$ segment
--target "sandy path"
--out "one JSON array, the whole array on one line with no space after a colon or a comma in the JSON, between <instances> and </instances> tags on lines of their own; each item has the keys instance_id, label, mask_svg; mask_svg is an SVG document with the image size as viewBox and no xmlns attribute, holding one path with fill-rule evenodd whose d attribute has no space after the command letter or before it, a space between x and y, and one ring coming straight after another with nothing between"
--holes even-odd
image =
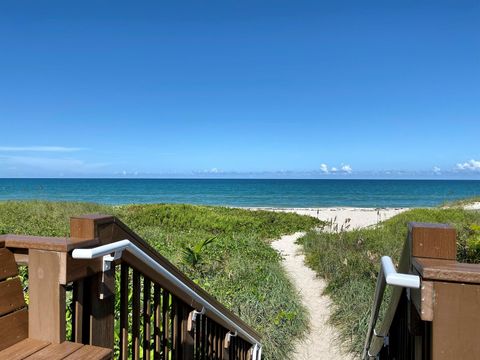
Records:
<instances>
[{"instance_id":1,"label":"sandy path","mask_svg":"<svg viewBox=\"0 0 480 360\"><path fill-rule=\"evenodd\" d=\"M301 246L294 244L296 240L304 234L302 233L297 233L292 235L287 235L272 243L272 247L281 253L284 257L283 265L288 274L299 292L303 303L309 312L310 316L310 332L303 341L299 342L296 346L295 355L295 359L301 360L342 359L349 359L349 357L340 355L338 348L334 342L335 330L328 323L330 299L326 296L322 295L325 283L322 279L316 277L315 272L304 265L304 255L301 254Z\"/></svg>"},{"instance_id":2,"label":"sandy path","mask_svg":"<svg viewBox=\"0 0 480 360\"><path fill-rule=\"evenodd\" d=\"M295 244L296 240L304 234L297 232L296 234L284 236L272 243L272 247L281 253L284 257L283 266L300 294L303 303L310 315L310 330L306 337L297 344L294 359L301 360L344 359L348 360L353 358L348 354L342 353L335 341L337 334L336 329L328 324L330 300L328 296L323 296L323 290L325 286L325 281L317 277L315 272L304 264L304 256L300 245ZM349 218L350 229L369 226L398 214L407 209L371 209L349 208L324 208L320 209L268 209L278 211L293 211L303 215L314 216L326 221L330 221L341 226Z\"/></svg>"}]
</instances>

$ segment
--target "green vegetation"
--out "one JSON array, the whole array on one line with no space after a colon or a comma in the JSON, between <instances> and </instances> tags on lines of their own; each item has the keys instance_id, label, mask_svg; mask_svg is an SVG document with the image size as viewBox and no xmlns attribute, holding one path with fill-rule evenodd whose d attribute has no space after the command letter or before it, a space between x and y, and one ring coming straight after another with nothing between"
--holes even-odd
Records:
<instances>
[{"instance_id":1,"label":"green vegetation","mask_svg":"<svg viewBox=\"0 0 480 360\"><path fill-rule=\"evenodd\" d=\"M453 209L416 209L405 212L390 219L373 228L333 233L311 231L299 241L303 244L308 265L327 281L326 293L330 296L333 302L333 311L330 321L339 329L342 341L352 351L358 354L362 350L369 319L380 259L381 255L388 255L392 257L395 263L399 259L402 247L407 235L407 224L411 221L423 222L446 223L453 225L457 230L458 257L459 261L468 262L480 262L480 212L468 211L458 208ZM388 303L388 292L384 303Z\"/></svg>"},{"instance_id":2,"label":"green vegetation","mask_svg":"<svg viewBox=\"0 0 480 360\"><path fill-rule=\"evenodd\" d=\"M33 202L0 202L0 233L11 233L50 236L64 236L69 234L69 217L87 213L109 213L117 216L193 279L253 327L261 334L266 359L288 359L294 340L302 335L307 326L307 315L299 300L298 295L286 277L280 263L281 258L269 245L269 240L285 234L312 228L319 225L318 220L293 214L214 207L205 207L185 205L141 205L109 206L80 203Z\"/></svg>"}]
</instances>

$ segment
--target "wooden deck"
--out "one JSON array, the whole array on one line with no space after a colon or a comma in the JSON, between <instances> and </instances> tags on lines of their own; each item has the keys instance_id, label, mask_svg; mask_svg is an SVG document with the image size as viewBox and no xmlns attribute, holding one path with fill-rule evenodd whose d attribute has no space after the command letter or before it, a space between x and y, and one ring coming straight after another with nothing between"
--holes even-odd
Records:
<instances>
[{"instance_id":1,"label":"wooden deck","mask_svg":"<svg viewBox=\"0 0 480 360\"><path fill-rule=\"evenodd\" d=\"M19 342L0 352L0 359L11 360L21 360L25 359L32 360L58 360L62 359L69 360L81 359L88 360L106 360L112 358L112 352L110 349L70 342L64 342L60 344L54 344L44 341L28 338Z\"/></svg>"}]
</instances>

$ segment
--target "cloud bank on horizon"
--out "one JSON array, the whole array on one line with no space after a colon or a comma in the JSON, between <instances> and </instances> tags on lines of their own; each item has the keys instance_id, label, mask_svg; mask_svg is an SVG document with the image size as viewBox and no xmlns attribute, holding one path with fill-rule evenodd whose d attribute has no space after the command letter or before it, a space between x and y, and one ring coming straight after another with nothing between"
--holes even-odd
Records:
<instances>
[{"instance_id":1,"label":"cloud bank on horizon","mask_svg":"<svg viewBox=\"0 0 480 360\"><path fill-rule=\"evenodd\" d=\"M267 177L284 178L419 178L461 178L480 179L480 160L471 159L467 161L457 163L449 168L443 169L438 166L433 166L430 170L380 169L368 169L356 170L349 164L344 163L334 166L322 163L315 169L296 170L240 171L233 169L226 170L216 167L202 170L192 169L188 171L181 170L163 171L152 167L146 171L119 169L119 165L108 161L90 161L79 157L79 152L89 153L88 149L80 147L52 146L0 146L0 177L134 177L160 177L202 177L207 178L228 177L263 178ZM64 153L77 153L75 157ZM51 153L44 157L43 153Z\"/></svg>"}]
</instances>

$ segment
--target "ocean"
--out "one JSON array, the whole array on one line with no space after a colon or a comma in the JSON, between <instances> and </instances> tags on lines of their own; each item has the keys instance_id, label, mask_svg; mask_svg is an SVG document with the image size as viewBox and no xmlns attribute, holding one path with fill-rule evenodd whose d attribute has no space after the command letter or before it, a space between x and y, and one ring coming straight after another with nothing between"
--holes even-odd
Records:
<instances>
[{"instance_id":1,"label":"ocean","mask_svg":"<svg viewBox=\"0 0 480 360\"><path fill-rule=\"evenodd\" d=\"M56 201L77 201L113 204L150 203L181 203L246 207L403 207L432 207L446 202L480 195L480 181L444 180L315 180L241 179L0 179L0 200L27 200L36 199Z\"/></svg>"}]
</instances>

